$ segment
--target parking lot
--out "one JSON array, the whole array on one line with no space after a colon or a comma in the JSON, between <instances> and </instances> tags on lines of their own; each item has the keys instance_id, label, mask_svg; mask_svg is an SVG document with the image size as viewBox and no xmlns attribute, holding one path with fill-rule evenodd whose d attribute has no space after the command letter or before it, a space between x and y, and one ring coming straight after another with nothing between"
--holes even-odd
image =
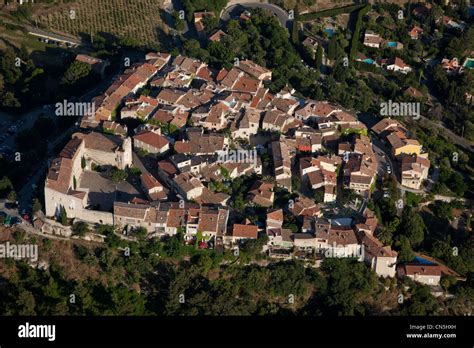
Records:
<instances>
[{"instance_id":1,"label":"parking lot","mask_svg":"<svg viewBox=\"0 0 474 348\"><path fill-rule=\"evenodd\" d=\"M25 123L25 120L17 120L13 122L10 122L6 120L2 120L0 123L0 154L9 157L13 155L13 146L12 140L13 136L18 132Z\"/></svg>"}]
</instances>

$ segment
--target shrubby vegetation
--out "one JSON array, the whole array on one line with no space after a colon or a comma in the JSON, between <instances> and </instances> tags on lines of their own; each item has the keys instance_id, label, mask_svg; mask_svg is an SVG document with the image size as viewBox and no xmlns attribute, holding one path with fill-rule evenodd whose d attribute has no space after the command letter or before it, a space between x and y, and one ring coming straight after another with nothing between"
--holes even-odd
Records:
<instances>
[{"instance_id":1,"label":"shrubby vegetation","mask_svg":"<svg viewBox=\"0 0 474 348\"><path fill-rule=\"evenodd\" d=\"M32 269L23 262L9 264L9 276L0 291L3 300L0 304L0 313L7 315L288 315L359 315L381 313L387 310L377 303L386 292L374 273L362 263L348 259L326 259L320 269L307 268L297 261L273 263L265 267L254 264L243 265L232 261L235 257L207 250L196 251L195 246L179 246L179 237L173 237L167 242L150 241L137 243L119 242L120 246L96 247L75 244L73 250L77 262L86 265L89 269L100 270L100 276L84 276L79 279L70 279L66 269L53 262L47 270ZM426 288L415 284L410 284L410 289L406 294L407 300L401 307L396 301L396 294L400 291L393 281L387 280L393 300L388 300L390 314L425 315L437 314L440 308L449 313L450 309L434 298ZM459 288L463 300L472 303L474 298L467 288ZM130 248L130 256L124 256L124 247ZM70 302L70 294L75 294L75 303ZM104 227L110 233L110 228Z\"/></svg>"},{"instance_id":2,"label":"shrubby vegetation","mask_svg":"<svg viewBox=\"0 0 474 348\"><path fill-rule=\"evenodd\" d=\"M16 51L11 48L6 48L4 52L0 51L0 105L6 110L16 110L22 108L26 102L33 104L43 101L47 98L47 90L43 87L47 79L43 69L36 67L31 59L25 46L22 46L20 50Z\"/></svg>"}]
</instances>

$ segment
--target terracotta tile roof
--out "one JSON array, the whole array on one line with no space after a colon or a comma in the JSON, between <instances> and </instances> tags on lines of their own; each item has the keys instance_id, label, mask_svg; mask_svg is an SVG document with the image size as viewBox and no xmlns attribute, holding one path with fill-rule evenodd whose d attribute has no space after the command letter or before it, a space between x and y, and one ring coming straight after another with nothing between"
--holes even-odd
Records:
<instances>
[{"instance_id":1,"label":"terracotta tile roof","mask_svg":"<svg viewBox=\"0 0 474 348\"><path fill-rule=\"evenodd\" d=\"M355 233L353 229L340 226L332 226L327 233L323 230L316 230L316 238L327 240L327 243L332 246L335 242L336 245L344 245L359 244Z\"/></svg>"},{"instance_id":2,"label":"terracotta tile roof","mask_svg":"<svg viewBox=\"0 0 474 348\"><path fill-rule=\"evenodd\" d=\"M142 183L147 190L150 190L155 188L159 188L163 189L163 185L152 175L149 173L144 173L140 175L140 180L141 178Z\"/></svg>"},{"instance_id":3,"label":"terracotta tile roof","mask_svg":"<svg viewBox=\"0 0 474 348\"><path fill-rule=\"evenodd\" d=\"M261 82L258 80L254 78L247 76L241 76L237 81L232 88L233 91L244 92L255 94L258 90L260 86Z\"/></svg>"},{"instance_id":4,"label":"terracotta tile roof","mask_svg":"<svg viewBox=\"0 0 474 348\"><path fill-rule=\"evenodd\" d=\"M172 105L177 103L185 94L185 92L177 90L170 89L166 89L166 88L161 90L157 96L157 99L165 102L168 104Z\"/></svg>"},{"instance_id":5,"label":"terracotta tile roof","mask_svg":"<svg viewBox=\"0 0 474 348\"><path fill-rule=\"evenodd\" d=\"M252 225L234 224L233 226L232 235L233 237L246 238L253 239L257 239L258 233L258 228L256 225Z\"/></svg>"},{"instance_id":6,"label":"terracotta tile roof","mask_svg":"<svg viewBox=\"0 0 474 348\"><path fill-rule=\"evenodd\" d=\"M330 115L332 113L338 110L340 110L340 108L327 102L317 102L313 111L316 116L322 117L326 117Z\"/></svg>"},{"instance_id":7,"label":"terracotta tile roof","mask_svg":"<svg viewBox=\"0 0 474 348\"><path fill-rule=\"evenodd\" d=\"M294 107L297 105L299 105L299 101L297 99L289 98L274 98L271 102L272 106L273 105L279 110L285 113L288 113L292 107Z\"/></svg>"},{"instance_id":8,"label":"terracotta tile roof","mask_svg":"<svg viewBox=\"0 0 474 348\"><path fill-rule=\"evenodd\" d=\"M380 45L381 41L382 43L382 38L378 35L372 32L366 31L364 38L364 44L375 44Z\"/></svg>"},{"instance_id":9,"label":"terracotta tile roof","mask_svg":"<svg viewBox=\"0 0 474 348\"><path fill-rule=\"evenodd\" d=\"M195 198L194 200L199 204L204 205L210 205L208 204L217 205L225 205L230 198L230 196L224 193L218 192L213 192L206 187L204 187L200 196Z\"/></svg>"},{"instance_id":10,"label":"terracotta tile roof","mask_svg":"<svg viewBox=\"0 0 474 348\"><path fill-rule=\"evenodd\" d=\"M177 153L194 154L213 154L224 149L224 135L216 133L202 134L201 133L196 137L192 137L188 142L180 141L175 142L174 148Z\"/></svg>"},{"instance_id":11,"label":"terracotta tile roof","mask_svg":"<svg viewBox=\"0 0 474 348\"><path fill-rule=\"evenodd\" d=\"M392 257L396 258L398 254L396 251L392 250L390 246L384 246L377 238L371 235L366 232L362 231L359 234L359 238L361 243L364 247L364 252L374 257Z\"/></svg>"},{"instance_id":12,"label":"terracotta tile roof","mask_svg":"<svg viewBox=\"0 0 474 348\"><path fill-rule=\"evenodd\" d=\"M173 209L169 209L166 224L167 227L176 228L178 228L185 225L185 222L186 212L184 209L176 208L171 208Z\"/></svg>"},{"instance_id":13,"label":"terracotta tile roof","mask_svg":"<svg viewBox=\"0 0 474 348\"><path fill-rule=\"evenodd\" d=\"M60 157L53 160L50 167L48 171L47 180L46 186L56 191L66 194L68 191L71 178L72 168L72 161L67 158L62 158Z\"/></svg>"},{"instance_id":14,"label":"terracotta tile roof","mask_svg":"<svg viewBox=\"0 0 474 348\"><path fill-rule=\"evenodd\" d=\"M168 110L159 109L153 114L152 118L164 124L166 124L170 122L174 118L172 112Z\"/></svg>"},{"instance_id":15,"label":"terracotta tile roof","mask_svg":"<svg viewBox=\"0 0 474 348\"><path fill-rule=\"evenodd\" d=\"M310 217L319 215L320 209L316 203L316 202L309 198L303 196L299 196L296 202L294 202L293 206L290 210L292 213L298 216L306 216Z\"/></svg>"},{"instance_id":16,"label":"terracotta tile roof","mask_svg":"<svg viewBox=\"0 0 474 348\"><path fill-rule=\"evenodd\" d=\"M82 139L74 138L73 137L66 145L62 150L59 155L59 157L65 158L72 159L76 156L77 152L83 141Z\"/></svg>"},{"instance_id":17,"label":"terracotta tile roof","mask_svg":"<svg viewBox=\"0 0 474 348\"><path fill-rule=\"evenodd\" d=\"M81 133L76 133L71 136L74 138L83 139L85 143L85 148L90 149L106 152L115 152L117 148L119 148L122 142L120 138L110 135L96 132L92 132L87 134Z\"/></svg>"},{"instance_id":18,"label":"terracotta tile roof","mask_svg":"<svg viewBox=\"0 0 474 348\"><path fill-rule=\"evenodd\" d=\"M102 125L102 128L105 130L109 130L113 132L114 134L118 134L124 136L127 134L127 127L115 122L111 121L104 121Z\"/></svg>"},{"instance_id":19,"label":"terracotta tile roof","mask_svg":"<svg viewBox=\"0 0 474 348\"><path fill-rule=\"evenodd\" d=\"M210 69L209 67L205 66L201 68L200 68L196 76L197 77L206 81L210 82L214 80L215 72Z\"/></svg>"},{"instance_id":20,"label":"terracotta tile roof","mask_svg":"<svg viewBox=\"0 0 474 348\"><path fill-rule=\"evenodd\" d=\"M283 222L284 218L283 215L283 211L282 209L278 209L278 210L271 211L267 213L267 220L269 219L277 221L279 221Z\"/></svg>"},{"instance_id":21,"label":"terracotta tile roof","mask_svg":"<svg viewBox=\"0 0 474 348\"><path fill-rule=\"evenodd\" d=\"M397 57L393 58L390 58L386 60L386 65L394 65L402 69L409 67L401 58Z\"/></svg>"},{"instance_id":22,"label":"terracotta tile roof","mask_svg":"<svg viewBox=\"0 0 474 348\"><path fill-rule=\"evenodd\" d=\"M147 200L143 199L139 197L133 197L131 201L130 202L130 203L135 204L139 204L148 205L150 202Z\"/></svg>"},{"instance_id":23,"label":"terracotta tile roof","mask_svg":"<svg viewBox=\"0 0 474 348\"><path fill-rule=\"evenodd\" d=\"M188 172L185 172L178 175L174 178L174 182L185 192L188 192L195 188L202 187L204 187L200 180Z\"/></svg>"},{"instance_id":24,"label":"terracotta tile roof","mask_svg":"<svg viewBox=\"0 0 474 348\"><path fill-rule=\"evenodd\" d=\"M395 130L398 128L402 128L402 125L396 120L389 118L384 118L372 127L372 130L378 135L385 131L390 131Z\"/></svg>"},{"instance_id":25,"label":"terracotta tile roof","mask_svg":"<svg viewBox=\"0 0 474 348\"><path fill-rule=\"evenodd\" d=\"M134 136L134 140L137 140L149 145L157 149L161 149L168 145L169 143L167 139L161 135L151 131L144 131Z\"/></svg>"},{"instance_id":26,"label":"terracotta tile roof","mask_svg":"<svg viewBox=\"0 0 474 348\"><path fill-rule=\"evenodd\" d=\"M345 111L335 112L334 117L340 122L350 123L354 123L358 122L357 118L353 115Z\"/></svg>"},{"instance_id":27,"label":"terracotta tile roof","mask_svg":"<svg viewBox=\"0 0 474 348\"><path fill-rule=\"evenodd\" d=\"M442 269L439 265L429 265L409 264L406 264L402 265L398 265L397 269L401 275L408 275L415 276L413 275L430 276L440 276L443 274Z\"/></svg>"},{"instance_id":28,"label":"terracotta tile roof","mask_svg":"<svg viewBox=\"0 0 474 348\"><path fill-rule=\"evenodd\" d=\"M249 192L250 195L255 203L261 206L267 207L272 205L274 196L273 189L273 183L267 183L260 181L256 181Z\"/></svg>"},{"instance_id":29,"label":"terracotta tile roof","mask_svg":"<svg viewBox=\"0 0 474 348\"><path fill-rule=\"evenodd\" d=\"M201 211L200 216L198 227L198 231L199 230L204 233L217 233L218 222L219 214L217 211Z\"/></svg>"},{"instance_id":30,"label":"terracotta tile roof","mask_svg":"<svg viewBox=\"0 0 474 348\"><path fill-rule=\"evenodd\" d=\"M159 168L169 176L172 176L177 173L177 169L176 168L172 163L172 162L166 159L158 162L158 168Z\"/></svg>"},{"instance_id":31,"label":"terracotta tile roof","mask_svg":"<svg viewBox=\"0 0 474 348\"><path fill-rule=\"evenodd\" d=\"M243 60L239 62L238 68L248 74L256 78L261 78L265 75L271 74L271 70L265 68L261 66L250 60ZM269 78L267 77L263 79L271 79L271 75Z\"/></svg>"},{"instance_id":32,"label":"terracotta tile roof","mask_svg":"<svg viewBox=\"0 0 474 348\"><path fill-rule=\"evenodd\" d=\"M415 26L410 30L409 35L413 38L418 38L419 35L423 33L423 29L417 26Z\"/></svg>"},{"instance_id":33,"label":"terracotta tile roof","mask_svg":"<svg viewBox=\"0 0 474 348\"><path fill-rule=\"evenodd\" d=\"M241 75L243 75L243 72L235 68L233 68L221 79L223 80L219 80L219 76L221 76L220 72L218 75L217 81L221 83L224 86L229 89L231 89L238 80Z\"/></svg>"},{"instance_id":34,"label":"terracotta tile roof","mask_svg":"<svg viewBox=\"0 0 474 348\"><path fill-rule=\"evenodd\" d=\"M223 31L220 29L218 30L210 36L209 35L209 40L213 42L220 42L222 38L226 36L227 34Z\"/></svg>"},{"instance_id":35,"label":"terracotta tile roof","mask_svg":"<svg viewBox=\"0 0 474 348\"><path fill-rule=\"evenodd\" d=\"M114 215L118 217L125 217L143 220L146 218L147 211L151 206L140 204L134 204L119 202L115 201L114 204Z\"/></svg>"}]
</instances>

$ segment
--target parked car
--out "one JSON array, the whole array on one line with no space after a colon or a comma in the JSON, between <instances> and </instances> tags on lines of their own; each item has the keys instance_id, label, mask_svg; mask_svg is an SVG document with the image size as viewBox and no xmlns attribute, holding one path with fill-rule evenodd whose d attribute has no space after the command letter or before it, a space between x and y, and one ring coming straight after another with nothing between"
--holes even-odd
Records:
<instances>
[{"instance_id":1,"label":"parked car","mask_svg":"<svg viewBox=\"0 0 474 348\"><path fill-rule=\"evenodd\" d=\"M386 169L387 173L390 174L392 173L392 170L390 164L387 164Z\"/></svg>"}]
</instances>

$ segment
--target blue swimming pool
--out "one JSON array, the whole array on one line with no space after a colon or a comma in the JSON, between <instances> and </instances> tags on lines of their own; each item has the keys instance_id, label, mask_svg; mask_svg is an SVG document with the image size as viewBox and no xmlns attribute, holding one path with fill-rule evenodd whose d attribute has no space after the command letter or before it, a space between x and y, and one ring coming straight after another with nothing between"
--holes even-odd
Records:
<instances>
[{"instance_id":1,"label":"blue swimming pool","mask_svg":"<svg viewBox=\"0 0 474 348\"><path fill-rule=\"evenodd\" d=\"M417 264L430 265L434 265L434 263L432 263L432 262L425 259L419 256L416 256L413 261L414 262L419 263Z\"/></svg>"},{"instance_id":2,"label":"blue swimming pool","mask_svg":"<svg viewBox=\"0 0 474 348\"><path fill-rule=\"evenodd\" d=\"M466 68L470 68L470 69L474 68L474 59L468 58L465 63L464 66Z\"/></svg>"},{"instance_id":3,"label":"blue swimming pool","mask_svg":"<svg viewBox=\"0 0 474 348\"><path fill-rule=\"evenodd\" d=\"M372 59L366 58L368 59L364 59L363 62L367 64L374 64L374 61Z\"/></svg>"},{"instance_id":4,"label":"blue swimming pool","mask_svg":"<svg viewBox=\"0 0 474 348\"><path fill-rule=\"evenodd\" d=\"M388 47L397 47L397 42L389 42L387 43Z\"/></svg>"},{"instance_id":5,"label":"blue swimming pool","mask_svg":"<svg viewBox=\"0 0 474 348\"><path fill-rule=\"evenodd\" d=\"M323 30L329 35L327 36L332 37L334 34L334 30L335 29L327 28Z\"/></svg>"}]
</instances>

